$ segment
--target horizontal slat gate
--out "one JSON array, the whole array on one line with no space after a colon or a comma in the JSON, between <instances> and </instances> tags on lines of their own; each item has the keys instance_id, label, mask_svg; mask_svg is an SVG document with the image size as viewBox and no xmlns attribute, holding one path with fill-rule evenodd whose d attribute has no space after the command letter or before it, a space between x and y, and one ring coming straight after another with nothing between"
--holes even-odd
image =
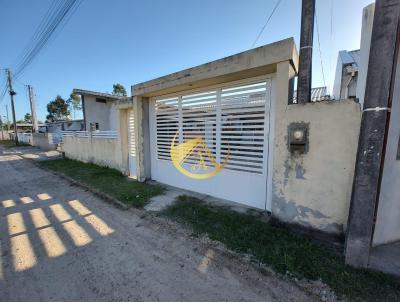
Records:
<instances>
[{"instance_id":1,"label":"horizontal slat gate","mask_svg":"<svg viewBox=\"0 0 400 302\"><path fill-rule=\"evenodd\" d=\"M214 89L202 92L165 98L160 97L153 100L153 122L152 136L155 147L152 156L152 174L154 179L174 185L215 196L247 204L265 209L267 178L269 115L271 83L269 79L253 83L230 87ZM192 179L179 174L171 163L170 152L171 143L176 134L175 143L183 143L195 137L202 137L208 149L217 162L221 163L227 160L227 164L220 174L204 181ZM250 186L257 186L257 188L247 188L243 191L252 190L259 193L257 198L256 206L246 199L254 198L254 194L240 194L240 198L230 197L234 194L227 193L236 182L245 179L258 179ZM183 165L186 169L190 169L198 160L197 153L193 152L184 160ZM210 158L205 158L205 164L211 166ZM214 185L222 185L216 190L212 189Z\"/></svg>"}]
</instances>

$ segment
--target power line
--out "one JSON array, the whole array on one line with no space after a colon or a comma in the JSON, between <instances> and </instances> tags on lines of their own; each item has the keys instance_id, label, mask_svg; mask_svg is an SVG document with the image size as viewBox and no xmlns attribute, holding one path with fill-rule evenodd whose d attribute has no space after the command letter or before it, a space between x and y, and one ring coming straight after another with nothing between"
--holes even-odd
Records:
<instances>
[{"instance_id":1,"label":"power line","mask_svg":"<svg viewBox=\"0 0 400 302\"><path fill-rule=\"evenodd\" d=\"M56 0L49 9L41 23L39 25L32 39L30 44L34 44L34 46L26 48L27 52L22 57L22 59L16 69L15 74L17 76L21 75L25 69L35 58L47 43L63 20L67 17L69 12L71 12L70 17L76 10L83 0L70 0L66 1L60 5ZM37 41L34 43L35 39ZM46 22L43 20L47 20Z\"/></svg>"},{"instance_id":2,"label":"power line","mask_svg":"<svg viewBox=\"0 0 400 302\"><path fill-rule=\"evenodd\" d=\"M250 48L253 48L262 34L272 17L280 4L282 0L278 0L273 9L267 20L260 31L256 38L252 44Z\"/></svg>"},{"instance_id":3,"label":"power line","mask_svg":"<svg viewBox=\"0 0 400 302\"><path fill-rule=\"evenodd\" d=\"M319 53L320 57L320 61L322 74L324 85L324 87L326 87L325 76L323 65L322 53L321 49L320 40L319 30L318 23L317 13L315 13L315 19L316 25L317 37Z\"/></svg>"}]
</instances>

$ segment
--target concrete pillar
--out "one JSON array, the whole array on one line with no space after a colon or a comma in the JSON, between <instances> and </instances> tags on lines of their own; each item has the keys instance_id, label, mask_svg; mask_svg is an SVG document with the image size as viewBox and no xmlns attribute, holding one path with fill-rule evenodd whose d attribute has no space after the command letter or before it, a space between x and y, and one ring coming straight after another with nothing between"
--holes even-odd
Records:
<instances>
[{"instance_id":1,"label":"concrete pillar","mask_svg":"<svg viewBox=\"0 0 400 302\"><path fill-rule=\"evenodd\" d=\"M288 124L287 115L287 108L293 95L291 79L295 77L295 71L292 65L287 61L279 63L278 62L275 82L273 86L272 97L272 107L271 109L274 114L272 114L271 127L271 131L274 131L273 158L268 159L273 163L273 175L272 202L271 206L273 216L274 214L274 208L278 208L279 198L275 198L275 196L279 196L279 192L282 184L279 180L279 171L284 167L287 151L286 145L287 141L287 128ZM289 105L293 107L297 105Z\"/></svg>"},{"instance_id":2,"label":"concrete pillar","mask_svg":"<svg viewBox=\"0 0 400 302\"><path fill-rule=\"evenodd\" d=\"M128 110L130 110L125 108L119 110L118 119L118 130L119 136L118 140L120 145L121 159L121 163L126 174L129 175L129 157L128 150L129 152L128 131Z\"/></svg>"},{"instance_id":3,"label":"concrete pillar","mask_svg":"<svg viewBox=\"0 0 400 302\"><path fill-rule=\"evenodd\" d=\"M133 100L133 107L135 119L135 132L136 150L137 172L137 180L141 182L151 178L150 172L151 174L150 143L149 116L149 98L137 96L135 96Z\"/></svg>"}]
</instances>

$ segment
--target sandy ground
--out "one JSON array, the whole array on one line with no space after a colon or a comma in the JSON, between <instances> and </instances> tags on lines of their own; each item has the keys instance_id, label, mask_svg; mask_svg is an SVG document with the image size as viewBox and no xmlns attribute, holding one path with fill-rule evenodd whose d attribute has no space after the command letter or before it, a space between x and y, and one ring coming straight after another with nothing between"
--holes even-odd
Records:
<instances>
[{"instance_id":1,"label":"sandy ground","mask_svg":"<svg viewBox=\"0 0 400 302\"><path fill-rule=\"evenodd\" d=\"M89 193L37 167L27 160L15 154L6 154L0 149L0 301L42 301L243 301L316 301L293 283L276 276L272 273L262 273L249 261L226 251L219 244L211 242L205 238L197 238L172 222L146 215L144 211L123 211L101 200Z\"/></svg>"}]
</instances>

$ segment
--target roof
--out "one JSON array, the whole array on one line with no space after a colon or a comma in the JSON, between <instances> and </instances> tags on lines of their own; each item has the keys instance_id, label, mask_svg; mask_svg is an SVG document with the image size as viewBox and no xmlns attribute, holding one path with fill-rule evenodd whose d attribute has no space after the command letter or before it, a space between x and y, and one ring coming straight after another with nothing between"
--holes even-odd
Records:
<instances>
[{"instance_id":1,"label":"roof","mask_svg":"<svg viewBox=\"0 0 400 302\"><path fill-rule=\"evenodd\" d=\"M327 87L317 87L311 89L311 102L316 102L320 101L331 100L331 98L327 92ZM293 97L293 103L297 103L297 92L295 89Z\"/></svg>"},{"instance_id":2,"label":"roof","mask_svg":"<svg viewBox=\"0 0 400 302\"><path fill-rule=\"evenodd\" d=\"M128 98L127 96L119 96L108 93L97 92L93 91L80 89L74 88L73 91L74 94L83 95L87 95L104 98L111 100L122 100Z\"/></svg>"},{"instance_id":3,"label":"roof","mask_svg":"<svg viewBox=\"0 0 400 302\"><path fill-rule=\"evenodd\" d=\"M346 51L348 50L343 50L339 52L339 56L343 65L356 64L356 66L359 66L360 62L360 50Z\"/></svg>"},{"instance_id":4,"label":"roof","mask_svg":"<svg viewBox=\"0 0 400 302\"><path fill-rule=\"evenodd\" d=\"M214 85L247 78L270 74L276 72L277 64L281 62L289 61L295 71L297 71L298 61L298 54L293 37L249 50L233 55L197 66L183 70L145 82L137 84L132 86L132 96L152 96L182 91Z\"/></svg>"},{"instance_id":5,"label":"roof","mask_svg":"<svg viewBox=\"0 0 400 302\"><path fill-rule=\"evenodd\" d=\"M81 122L85 122L84 121L83 119L79 119L77 120L63 120L55 121L47 123L48 124L52 124L67 123Z\"/></svg>"}]
</instances>

